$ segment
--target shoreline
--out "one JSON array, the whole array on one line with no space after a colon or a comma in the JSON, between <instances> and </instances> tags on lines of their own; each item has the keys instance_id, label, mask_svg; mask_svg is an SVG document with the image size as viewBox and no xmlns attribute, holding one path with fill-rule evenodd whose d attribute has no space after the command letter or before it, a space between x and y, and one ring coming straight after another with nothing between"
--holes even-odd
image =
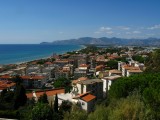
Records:
<instances>
[{"instance_id":1,"label":"shoreline","mask_svg":"<svg viewBox=\"0 0 160 120\"><path fill-rule=\"evenodd\" d=\"M7 65L18 65L16 66L20 65L27 64L31 62L37 61L43 59L45 60L50 58L53 56L52 55L44 57L31 60L29 60L21 62L12 63L4 64L0 64L0 66ZM62 52L64 51L56 53L56 55L62 55L67 53L68 52L79 51L86 48L86 46L84 45L78 45L82 48L76 50L68 51ZM52 54L53 54L53 53L52 52Z\"/></svg>"}]
</instances>

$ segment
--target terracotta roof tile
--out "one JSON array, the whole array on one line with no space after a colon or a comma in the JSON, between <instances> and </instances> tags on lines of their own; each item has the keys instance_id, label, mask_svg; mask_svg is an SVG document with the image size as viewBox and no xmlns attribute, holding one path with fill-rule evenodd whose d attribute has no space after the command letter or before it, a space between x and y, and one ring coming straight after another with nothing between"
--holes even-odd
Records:
<instances>
[{"instance_id":1,"label":"terracotta roof tile","mask_svg":"<svg viewBox=\"0 0 160 120\"><path fill-rule=\"evenodd\" d=\"M89 94L86 95L81 98L81 99L87 102L88 102L96 98L96 96Z\"/></svg>"},{"instance_id":2,"label":"terracotta roof tile","mask_svg":"<svg viewBox=\"0 0 160 120\"><path fill-rule=\"evenodd\" d=\"M81 77L76 80L74 80L71 82L76 84L78 81L88 80L88 78L86 77Z\"/></svg>"},{"instance_id":3,"label":"terracotta roof tile","mask_svg":"<svg viewBox=\"0 0 160 120\"><path fill-rule=\"evenodd\" d=\"M0 77L2 79L11 79L12 77L8 75L4 75Z\"/></svg>"},{"instance_id":4,"label":"terracotta roof tile","mask_svg":"<svg viewBox=\"0 0 160 120\"><path fill-rule=\"evenodd\" d=\"M61 88L60 89L56 89L48 90L44 92L45 91L39 91L35 92L36 96L39 97L45 93L48 95L46 96L51 96L62 93L65 93L65 89ZM33 97L33 93L29 93L25 95L27 95L27 98L32 98Z\"/></svg>"},{"instance_id":5,"label":"terracotta roof tile","mask_svg":"<svg viewBox=\"0 0 160 120\"><path fill-rule=\"evenodd\" d=\"M17 84L11 81L5 80L2 81L0 81L0 90L6 89L16 85Z\"/></svg>"},{"instance_id":6,"label":"terracotta roof tile","mask_svg":"<svg viewBox=\"0 0 160 120\"><path fill-rule=\"evenodd\" d=\"M103 68L105 66L103 65L100 65L96 66L96 69Z\"/></svg>"},{"instance_id":7,"label":"terracotta roof tile","mask_svg":"<svg viewBox=\"0 0 160 120\"><path fill-rule=\"evenodd\" d=\"M113 70L109 70L110 73L123 73L121 71L114 69Z\"/></svg>"},{"instance_id":8,"label":"terracotta roof tile","mask_svg":"<svg viewBox=\"0 0 160 120\"><path fill-rule=\"evenodd\" d=\"M54 64L51 62L46 62L45 64L50 65Z\"/></svg>"},{"instance_id":9,"label":"terracotta roof tile","mask_svg":"<svg viewBox=\"0 0 160 120\"><path fill-rule=\"evenodd\" d=\"M79 67L88 67L88 65L86 64L83 64L79 65Z\"/></svg>"}]
</instances>

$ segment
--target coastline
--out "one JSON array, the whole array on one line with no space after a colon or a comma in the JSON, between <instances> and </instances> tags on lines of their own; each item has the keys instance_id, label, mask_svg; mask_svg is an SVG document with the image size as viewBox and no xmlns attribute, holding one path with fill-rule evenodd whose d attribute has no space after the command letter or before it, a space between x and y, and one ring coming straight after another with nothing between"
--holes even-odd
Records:
<instances>
[{"instance_id":1,"label":"coastline","mask_svg":"<svg viewBox=\"0 0 160 120\"><path fill-rule=\"evenodd\" d=\"M31 62L37 61L43 59L45 60L51 58L53 56L46 56L48 57L44 57L31 60L24 61L22 62L12 63L10 64L14 64L18 66L18 65L27 64ZM84 45L79 45L82 47L79 49L70 51L66 51L62 52L64 51L56 53L56 55L62 55L67 53L68 52L79 51L86 48L86 46ZM11 65L9 64L4 64L7 65ZM3 65L3 64L2 63L2 65Z\"/></svg>"}]
</instances>

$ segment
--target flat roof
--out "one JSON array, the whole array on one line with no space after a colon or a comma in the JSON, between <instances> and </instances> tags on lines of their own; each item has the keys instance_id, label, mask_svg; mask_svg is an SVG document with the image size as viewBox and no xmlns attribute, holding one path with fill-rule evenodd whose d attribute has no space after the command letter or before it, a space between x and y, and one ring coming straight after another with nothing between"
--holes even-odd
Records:
<instances>
[{"instance_id":1,"label":"flat roof","mask_svg":"<svg viewBox=\"0 0 160 120\"><path fill-rule=\"evenodd\" d=\"M92 84L96 83L103 82L101 79L88 79L90 80L79 81L76 83L81 84Z\"/></svg>"},{"instance_id":2,"label":"flat roof","mask_svg":"<svg viewBox=\"0 0 160 120\"><path fill-rule=\"evenodd\" d=\"M113 80L123 77L119 75L115 75L114 76L104 77L103 79L109 80Z\"/></svg>"}]
</instances>

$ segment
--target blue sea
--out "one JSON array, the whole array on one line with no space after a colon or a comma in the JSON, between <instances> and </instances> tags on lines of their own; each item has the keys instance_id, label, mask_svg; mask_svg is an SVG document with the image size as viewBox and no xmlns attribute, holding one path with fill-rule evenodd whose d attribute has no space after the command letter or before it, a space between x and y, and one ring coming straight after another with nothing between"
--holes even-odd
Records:
<instances>
[{"instance_id":1,"label":"blue sea","mask_svg":"<svg viewBox=\"0 0 160 120\"><path fill-rule=\"evenodd\" d=\"M77 45L51 45L35 44L11 44L7 45L0 45L0 65L7 64L11 64L24 62L33 60L38 59L49 57L53 55L53 53L59 54L63 54L63 53L75 50L79 50L79 49L83 48L83 46Z\"/></svg>"}]
</instances>

